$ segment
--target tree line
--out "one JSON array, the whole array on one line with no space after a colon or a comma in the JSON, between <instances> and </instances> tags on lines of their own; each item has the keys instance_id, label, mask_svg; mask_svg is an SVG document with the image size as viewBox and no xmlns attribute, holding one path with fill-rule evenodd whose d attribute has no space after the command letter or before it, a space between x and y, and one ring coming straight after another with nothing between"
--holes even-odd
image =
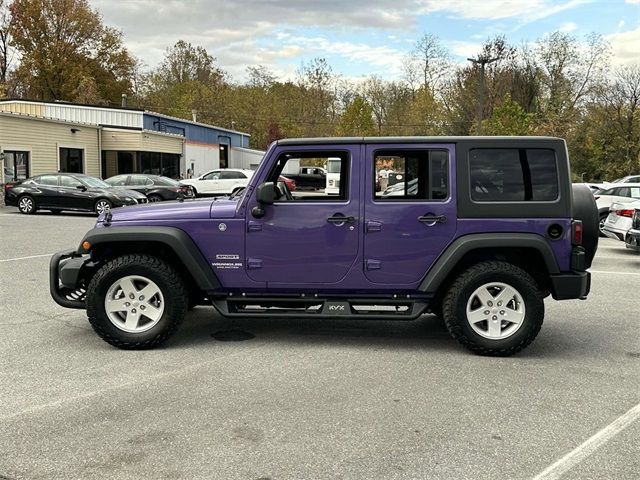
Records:
<instances>
[{"instance_id":1,"label":"tree line","mask_svg":"<svg viewBox=\"0 0 640 480\"><path fill-rule=\"evenodd\" d=\"M281 79L263 65L248 66L245 81L234 80L205 48L181 40L166 49L162 63L149 69L127 50L121 31L104 25L99 12L91 8L87 0L0 0L0 97L69 101L100 105L119 105L122 93L128 94L129 105L188 119L195 113L199 121L251 133L253 148L265 149L271 141L286 137L389 135L551 135L567 139L575 180L609 180L621 175L640 172L640 63L612 69L610 47L601 36L593 34L581 40L563 32L553 32L529 44L512 45L502 36L487 39L475 56L463 64L454 62L449 51L438 37L427 33L418 38L393 81L374 75L358 80L349 80L334 71L325 58L314 58L300 64L294 79Z\"/></svg>"}]
</instances>

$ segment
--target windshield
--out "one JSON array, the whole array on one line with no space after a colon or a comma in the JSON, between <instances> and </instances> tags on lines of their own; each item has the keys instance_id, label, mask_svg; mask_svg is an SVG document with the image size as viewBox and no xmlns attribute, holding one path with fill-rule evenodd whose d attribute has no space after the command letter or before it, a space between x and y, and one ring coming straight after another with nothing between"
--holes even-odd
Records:
<instances>
[{"instance_id":1,"label":"windshield","mask_svg":"<svg viewBox=\"0 0 640 480\"><path fill-rule=\"evenodd\" d=\"M84 177L78 177L80 180L86 184L91 187L98 188L110 188L111 186L107 183L100 179L92 177L86 176L82 176Z\"/></svg>"}]
</instances>

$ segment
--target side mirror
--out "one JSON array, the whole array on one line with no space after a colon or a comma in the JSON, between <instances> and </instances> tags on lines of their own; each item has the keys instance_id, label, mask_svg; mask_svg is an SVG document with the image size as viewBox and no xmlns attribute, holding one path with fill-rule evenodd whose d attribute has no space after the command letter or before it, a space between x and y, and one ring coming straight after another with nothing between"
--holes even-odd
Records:
<instances>
[{"instance_id":1,"label":"side mirror","mask_svg":"<svg viewBox=\"0 0 640 480\"><path fill-rule=\"evenodd\" d=\"M256 194L256 198L259 203L263 205L273 204L276 199L276 194L275 187L273 182L264 182L257 187Z\"/></svg>"},{"instance_id":2,"label":"side mirror","mask_svg":"<svg viewBox=\"0 0 640 480\"><path fill-rule=\"evenodd\" d=\"M83 185L77 185L76 187L77 189L82 191L86 191L88 189Z\"/></svg>"}]
</instances>

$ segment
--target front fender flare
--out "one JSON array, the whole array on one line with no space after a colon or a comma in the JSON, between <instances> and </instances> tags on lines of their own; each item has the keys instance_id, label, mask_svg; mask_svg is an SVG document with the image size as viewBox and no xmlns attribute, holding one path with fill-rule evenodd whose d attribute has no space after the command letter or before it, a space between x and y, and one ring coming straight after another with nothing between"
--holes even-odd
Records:
<instances>
[{"instance_id":1,"label":"front fender flare","mask_svg":"<svg viewBox=\"0 0 640 480\"><path fill-rule=\"evenodd\" d=\"M177 258L191 275L200 289L207 292L212 292L222 287L209 263L201 251L190 236L183 230L173 227L147 226L119 226L115 227L94 228L85 235L77 251L78 255L89 253L82 246L86 240L92 247L109 245L109 243L144 242L152 242L164 244L175 252Z\"/></svg>"}]
</instances>

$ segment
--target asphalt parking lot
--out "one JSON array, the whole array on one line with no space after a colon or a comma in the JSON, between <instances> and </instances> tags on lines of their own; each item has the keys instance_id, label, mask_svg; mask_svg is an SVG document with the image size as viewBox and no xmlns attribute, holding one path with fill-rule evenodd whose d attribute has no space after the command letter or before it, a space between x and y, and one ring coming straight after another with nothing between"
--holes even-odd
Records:
<instances>
[{"instance_id":1,"label":"asphalt parking lot","mask_svg":"<svg viewBox=\"0 0 640 480\"><path fill-rule=\"evenodd\" d=\"M204 306L192 311L178 333L163 348L151 351L120 351L108 345L92 332L83 312L60 308L49 298L47 272L50 253L75 246L96 220L91 215L20 215L15 208L1 208L0 213L0 351L0 479L90 479L94 478L223 479L529 479L541 479L640 479L640 419L636 413L640 399L640 257L613 240L603 239L593 267L592 293L587 301L546 302L546 321L536 341L526 350L511 358L479 358L462 349L432 315L413 322L226 320ZM212 335L235 327L256 336L244 341L220 341Z\"/></svg>"}]
</instances>

